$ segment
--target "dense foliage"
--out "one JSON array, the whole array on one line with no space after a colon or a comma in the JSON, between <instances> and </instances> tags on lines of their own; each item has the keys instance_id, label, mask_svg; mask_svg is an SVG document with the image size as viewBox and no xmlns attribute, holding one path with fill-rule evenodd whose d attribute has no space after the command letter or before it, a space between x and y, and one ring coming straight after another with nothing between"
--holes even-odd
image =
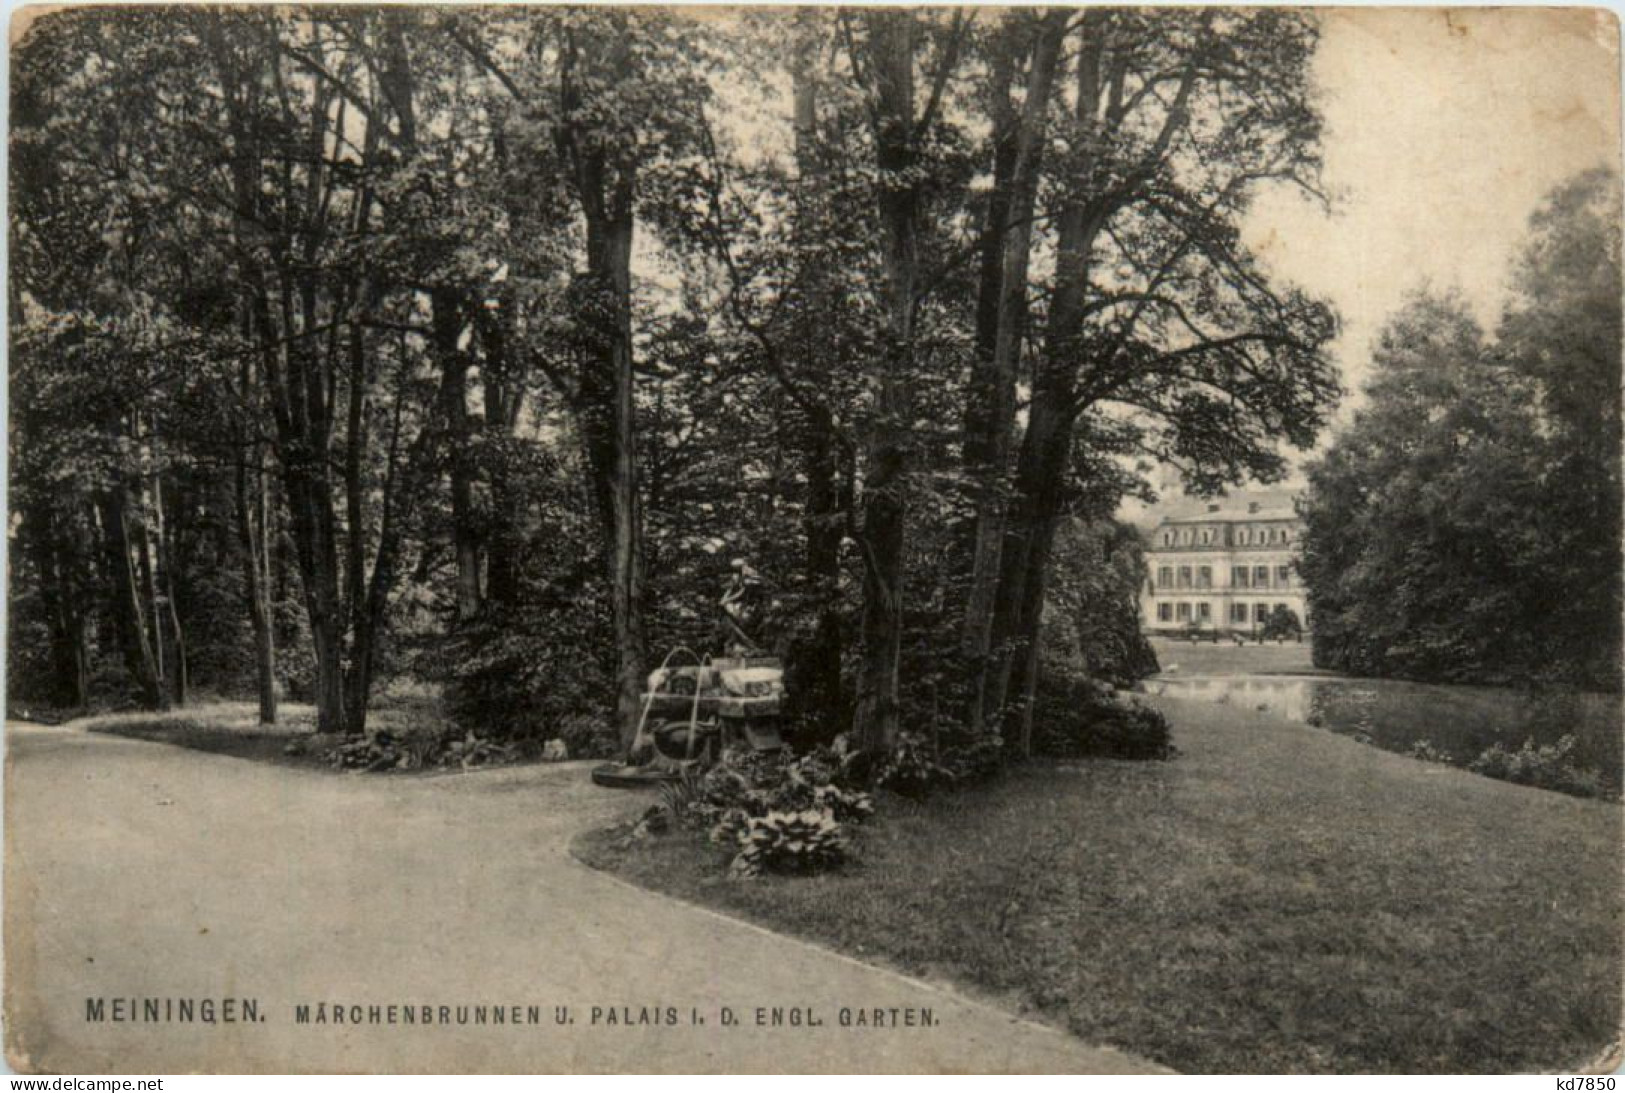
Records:
<instances>
[{"instance_id":1,"label":"dense foliage","mask_svg":"<svg viewBox=\"0 0 1625 1093\"><path fill-rule=\"evenodd\" d=\"M1092 757L1135 760L1166 760L1176 753L1167 719L1161 712L1132 697L1115 693L1110 687L1060 668L1046 673L1037 704L1035 751L1043 755L1060 758Z\"/></svg>"},{"instance_id":2,"label":"dense foliage","mask_svg":"<svg viewBox=\"0 0 1625 1093\"><path fill-rule=\"evenodd\" d=\"M190 689L257 695L264 722L286 695L314 703L323 733L363 737L380 682L404 675L443 689L458 735L506 748L563 736L576 755L626 746L646 671L675 645L714 651L719 591L738 556L763 576L762 642L783 656L799 736L882 753L907 738L961 779L1033 750L1034 704L1047 663L1125 683L1153 667L1132 620L1139 561L1127 532L1105 521L1149 457L1175 462L1198 489L1281 473L1282 443L1309 445L1335 400L1329 308L1271 277L1244 245L1239 223L1260 190L1288 186L1318 197L1319 127L1309 80L1315 21L1290 9L749 10L700 20L673 9L338 7L78 9L39 16L14 51L11 156L12 696L68 707L186 703ZM351 748L339 762L399 763L394 746Z\"/></svg>"},{"instance_id":3,"label":"dense foliage","mask_svg":"<svg viewBox=\"0 0 1625 1093\"><path fill-rule=\"evenodd\" d=\"M1368 405L1309 473L1301 570L1308 589L1316 663L1361 674L1494 682L1556 681L1614 690L1620 686L1621 555L1620 400L1621 283L1617 177L1598 170L1556 189L1531 224L1531 241L1515 273L1517 292L1493 339L1485 335L1459 298L1420 295L1389 324L1374 355Z\"/></svg>"},{"instance_id":4,"label":"dense foliage","mask_svg":"<svg viewBox=\"0 0 1625 1093\"><path fill-rule=\"evenodd\" d=\"M705 772L692 772L662 788L662 805L654 807L635 830L635 836L675 827L704 833L726 856L733 875L754 876L767 872L812 873L838 866L848 858L849 827L860 823L874 811L869 786L873 771L860 755L844 747L844 736L834 746L815 748L796 758L784 753L764 755L733 751Z\"/></svg>"},{"instance_id":5,"label":"dense foliage","mask_svg":"<svg viewBox=\"0 0 1625 1093\"><path fill-rule=\"evenodd\" d=\"M1056 548L1056 571L1046 615L1046 653L1088 677L1126 687L1159 670L1156 655L1143 632L1137 598L1147 576L1140 533L1130 525L1108 520L1077 521L1063 528Z\"/></svg>"}]
</instances>

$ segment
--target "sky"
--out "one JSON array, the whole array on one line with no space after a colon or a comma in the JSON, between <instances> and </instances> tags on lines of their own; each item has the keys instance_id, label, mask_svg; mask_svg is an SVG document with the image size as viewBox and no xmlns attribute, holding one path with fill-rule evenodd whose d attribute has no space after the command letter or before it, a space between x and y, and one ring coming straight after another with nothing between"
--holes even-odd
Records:
<instances>
[{"instance_id":1,"label":"sky","mask_svg":"<svg viewBox=\"0 0 1625 1093\"><path fill-rule=\"evenodd\" d=\"M1532 213L1556 183L1598 164L1620 164L1618 27L1611 12L1579 9L1322 9L1322 37L1314 69L1323 117L1324 185L1334 201L1331 212L1292 189L1262 193L1244 224L1243 237L1275 273L1332 302L1342 323L1331 349L1349 393L1321 448L1359 405L1372 345L1407 295L1422 287L1459 291L1492 330L1507 299L1508 277ZM1165 471L1158 488L1166 501L1178 496L1177 476ZM1300 487L1302 454L1290 453L1295 462L1287 488ZM1126 501L1122 517L1144 521L1144 506Z\"/></svg>"},{"instance_id":2,"label":"sky","mask_svg":"<svg viewBox=\"0 0 1625 1093\"><path fill-rule=\"evenodd\" d=\"M1552 186L1588 167L1620 161L1618 27L1608 11L1570 9L1330 9L1322 13L1323 36L1314 71L1323 96L1325 183L1335 200L1331 214L1294 194L1277 191L1261 198L1245 224L1244 237L1279 274L1332 301L1343 322L1334 350L1348 388L1356 391L1365 375L1370 345L1408 293L1423 285L1458 289L1491 329L1505 301L1507 277L1526 231L1528 218Z\"/></svg>"}]
</instances>

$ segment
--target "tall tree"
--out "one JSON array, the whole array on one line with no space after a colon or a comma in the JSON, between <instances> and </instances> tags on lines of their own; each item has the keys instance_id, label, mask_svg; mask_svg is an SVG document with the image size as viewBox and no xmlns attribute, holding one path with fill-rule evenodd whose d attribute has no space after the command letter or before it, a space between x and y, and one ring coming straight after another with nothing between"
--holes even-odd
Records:
<instances>
[{"instance_id":1,"label":"tall tree","mask_svg":"<svg viewBox=\"0 0 1625 1093\"><path fill-rule=\"evenodd\" d=\"M928 270L922 253L927 193L932 180L928 162L947 88L958 67L970 16L961 10L945 21L913 11L890 10L841 15L853 72L871 98L870 119L881 276L880 343L869 365L868 382L873 403L864 432L862 514L858 540L864 562L862 652L853 729L862 746L878 750L891 746L899 730L899 678L903 621L904 565L918 344L916 322ZM927 92L922 103L916 92L916 69L924 63Z\"/></svg>"},{"instance_id":2,"label":"tall tree","mask_svg":"<svg viewBox=\"0 0 1625 1093\"><path fill-rule=\"evenodd\" d=\"M1515 294L1494 341L1485 336L1461 299L1419 294L1391 319L1373 356L1368 404L1310 471L1301 568L1309 595L1316 662L1365 674L1497 682L1563 682L1610 689L1619 688L1620 609L1619 478L1620 273L1617 176L1598 170L1560 185L1531 220L1531 240L1515 272Z\"/></svg>"},{"instance_id":3,"label":"tall tree","mask_svg":"<svg viewBox=\"0 0 1625 1093\"><path fill-rule=\"evenodd\" d=\"M969 717L979 727L985 717L985 665L990 654L1005 526L1005 486L1014 431L1019 356L1026 325L1030 262L1040 171L1060 53L1072 12L1046 11L1031 24L1012 13L994 42L989 87L993 153L993 190L985 213L976 322L976 352L966 396L963 465L975 492L969 587L964 599L962 645L979 682ZM1028 71L1024 98L1017 108L1009 92L1024 55Z\"/></svg>"},{"instance_id":4,"label":"tall tree","mask_svg":"<svg viewBox=\"0 0 1625 1093\"><path fill-rule=\"evenodd\" d=\"M1054 162L1060 184L1055 210L1055 271L1013 487L994 622L994 645L1006 652L991 665L985 688L988 709L1017 697L1014 731L1019 751L1027 748L1049 559L1057 523L1066 506L1080 426L1104 442L1143 449L1182 463L1197 487L1280 474L1279 440L1310 444L1338 390L1322 349L1334 325L1326 307L1292 290L1271 285L1240 241L1236 223L1261 183L1296 184L1315 194L1319 123L1310 100L1308 66L1316 38L1312 17L1288 11L1151 13L1095 10L1080 18L1072 120Z\"/></svg>"},{"instance_id":5,"label":"tall tree","mask_svg":"<svg viewBox=\"0 0 1625 1093\"><path fill-rule=\"evenodd\" d=\"M614 617L618 720L623 742L630 745L638 717L645 656L643 527L638 464L632 261L636 228L641 212L661 228L662 211L673 207L671 186L683 186L690 160L699 153L702 112L708 95L700 26L656 11L559 10L526 12L510 25L523 42L528 66L524 74L506 71L496 49L465 27L457 40L503 87L517 106L516 141L531 151L527 190L551 205L549 192L562 185L572 198L581 227L583 267L573 279L567 340L574 356L573 373L556 362L544 372L571 404L603 530Z\"/></svg>"}]
</instances>

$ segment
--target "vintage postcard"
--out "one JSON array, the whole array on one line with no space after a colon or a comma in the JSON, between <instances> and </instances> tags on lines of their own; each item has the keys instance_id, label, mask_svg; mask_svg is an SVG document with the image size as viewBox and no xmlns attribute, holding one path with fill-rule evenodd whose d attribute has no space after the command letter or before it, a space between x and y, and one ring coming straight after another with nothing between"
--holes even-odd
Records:
<instances>
[{"instance_id":1,"label":"vintage postcard","mask_svg":"<svg viewBox=\"0 0 1625 1093\"><path fill-rule=\"evenodd\" d=\"M20 1073L1605 1073L1621 1062L1621 185L1619 21L1594 8L356 5L27 6L12 13L9 77L4 1044Z\"/></svg>"}]
</instances>

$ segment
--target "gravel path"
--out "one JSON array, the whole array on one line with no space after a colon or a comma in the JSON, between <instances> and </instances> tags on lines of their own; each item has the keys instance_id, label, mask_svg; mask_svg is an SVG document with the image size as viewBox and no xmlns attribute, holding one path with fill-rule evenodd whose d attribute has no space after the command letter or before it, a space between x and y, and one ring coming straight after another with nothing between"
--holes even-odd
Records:
<instances>
[{"instance_id":1,"label":"gravel path","mask_svg":"<svg viewBox=\"0 0 1625 1093\"><path fill-rule=\"evenodd\" d=\"M1118 1072L1156 1069L1149 1063L1031 1024L972 1000L619 882L585 868L567 854L573 834L637 811L649 798L594 788L583 764L536 766L445 777L346 777L281 768L73 728L9 724L5 773L5 1039L12 1067L30 1072L653 1072L982 1071ZM189 999L195 1020L115 1020L146 1015L149 998L174 1019ZM217 1022L199 1020L211 999Z\"/></svg>"}]
</instances>

